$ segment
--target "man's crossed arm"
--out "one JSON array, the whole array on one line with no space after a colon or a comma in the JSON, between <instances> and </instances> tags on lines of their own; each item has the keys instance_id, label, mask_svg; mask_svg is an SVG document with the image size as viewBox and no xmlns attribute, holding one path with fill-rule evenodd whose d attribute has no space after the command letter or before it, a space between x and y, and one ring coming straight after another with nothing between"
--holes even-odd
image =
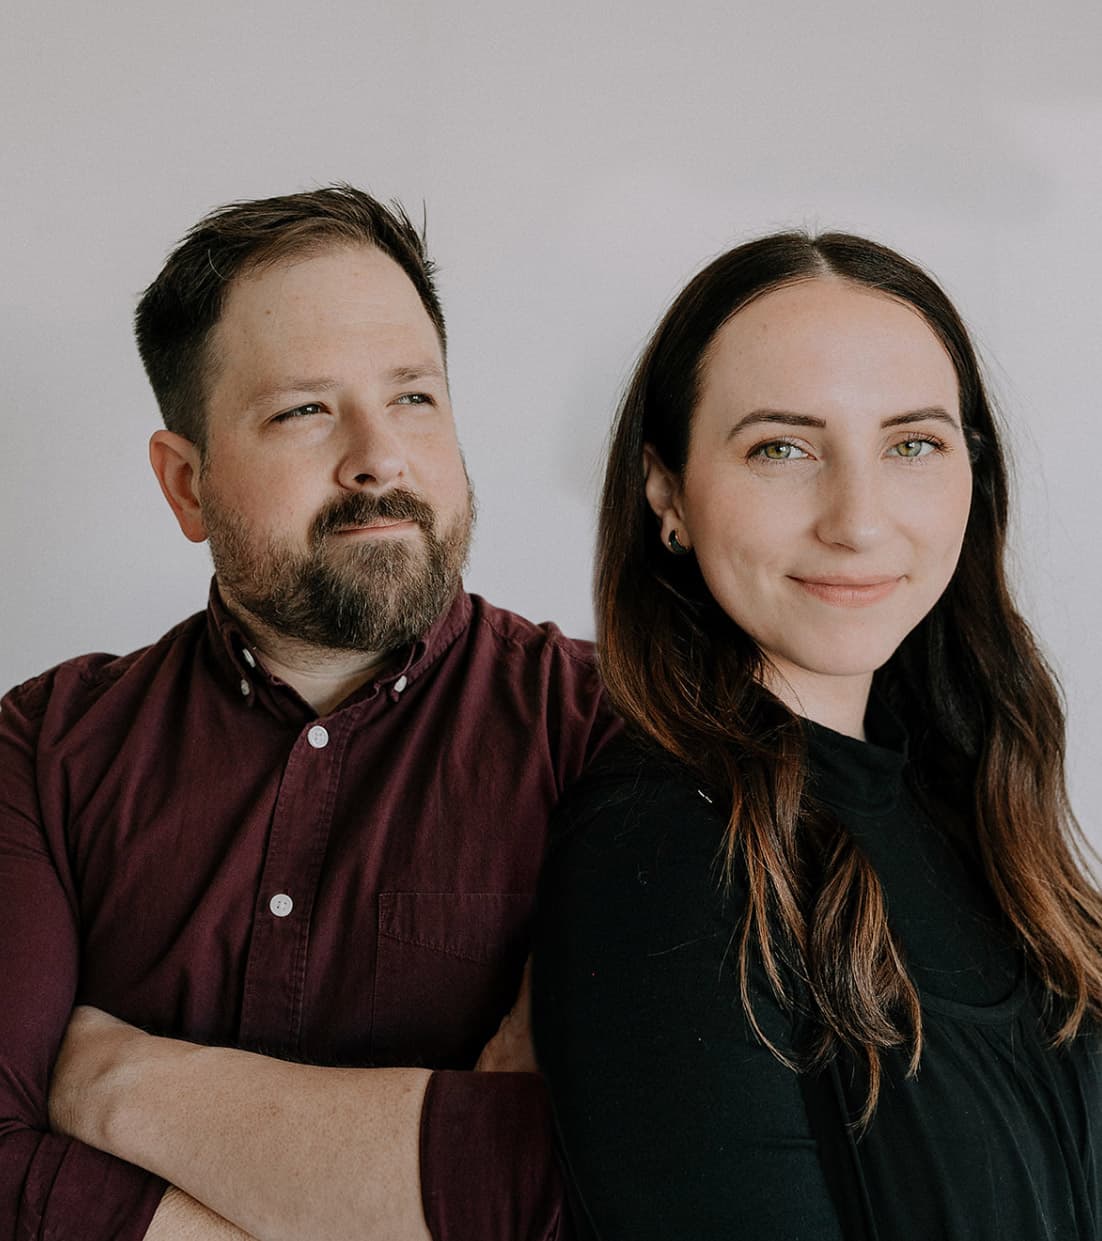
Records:
<instances>
[{"instance_id":1,"label":"man's crossed arm","mask_svg":"<svg viewBox=\"0 0 1102 1241\"><path fill-rule=\"evenodd\" d=\"M331 1069L289 1063L233 1049L207 1047L151 1036L93 1009L77 1009L62 1047L51 1088L51 1120L56 1129L156 1173L216 1214L212 1219L178 1196L167 1197L147 1234L147 1241L204 1241L241 1236L236 1229L226 1234L219 1216L262 1241L332 1241L355 1237L426 1241L429 1236L421 1207L418 1150L420 1112L429 1071L412 1069Z\"/></svg>"},{"instance_id":2,"label":"man's crossed arm","mask_svg":"<svg viewBox=\"0 0 1102 1241\"><path fill-rule=\"evenodd\" d=\"M149 1035L94 1009L80 1008L73 1014L51 1081L50 1116L55 1129L160 1175L171 1184L146 1235L146 1241L340 1241L350 1238L395 1241L426 1241L430 1237L422 1205L419 1152L422 1103L431 1073L420 1069L338 1069L289 1063L236 1049L207 1047ZM530 1071L535 1068L527 1026L527 974L516 1005L479 1059L480 1070Z\"/></svg>"}]
</instances>

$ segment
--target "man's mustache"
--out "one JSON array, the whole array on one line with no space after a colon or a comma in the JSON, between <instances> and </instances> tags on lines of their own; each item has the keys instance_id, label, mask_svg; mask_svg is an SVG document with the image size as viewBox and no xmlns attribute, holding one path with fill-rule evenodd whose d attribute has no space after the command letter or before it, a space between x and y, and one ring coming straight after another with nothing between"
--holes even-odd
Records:
<instances>
[{"instance_id":1,"label":"man's mustache","mask_svg":"<svg viewBox=\"0 0 1102 1241\"><path fill-rule=\"evenodd\" d=\"M396 489L374 496L363 493L353 493L335 500L319 513L312 526L311 536L314 543L319 544L327 536L349 527L367 525L380 521L414 521L429 534L435 529L435 512L427 502L408 490Z\"/></svg>"}]
</instances>

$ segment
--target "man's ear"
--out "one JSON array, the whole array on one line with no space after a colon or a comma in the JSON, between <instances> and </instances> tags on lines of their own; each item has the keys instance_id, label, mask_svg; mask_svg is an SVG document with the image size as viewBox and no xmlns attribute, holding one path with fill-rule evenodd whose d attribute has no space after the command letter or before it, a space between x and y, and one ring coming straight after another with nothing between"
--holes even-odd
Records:
<instances>
[{"instance_id":1,"label":"man's ear","mask_svg":"<svg viewBox=\"0 0 1102 1241\"><path fill-rule=\"evenodd\" d=\"M683 513L680 479L664 464L653 446L648 443L644 447L645 494L649 504L661 523L661 541L667 546L671 533L676 532L680 546L687 550L691 547L691 540Z\"/></svg>"},{"instance_id":2,"label":"man's ear","mask_svg":"<svg viewBox=\"0 0 1102 1241\"><path fill-rule=\"evenodd\" d=\"M158 430L152 435L149 446L150 462L164 495L170 506L185 537L194 542L204 542L207 535L199 501L198 484L200 465L200 451L193 442L178 434L165 430Z\"/></svg>"}]
</instances>

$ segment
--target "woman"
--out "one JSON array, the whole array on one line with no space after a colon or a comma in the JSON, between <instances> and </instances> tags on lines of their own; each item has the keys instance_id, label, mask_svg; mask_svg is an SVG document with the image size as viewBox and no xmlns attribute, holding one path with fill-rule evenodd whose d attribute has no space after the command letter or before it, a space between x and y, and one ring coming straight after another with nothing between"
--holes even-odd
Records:
<instances>
[{"instance_id":1,"label":"woman","mask_svg":"<svg viewBox=\"0 0 1102 1241\"><path fill-rule=\"evenodd\" d=\"M998 434L966 328L938 285L900 255L854 236L780 234L739 247L710 264L678 297L646 349L623 402L613 440L601 511L597 598L604 677L632 738L584 782L564 809L547 873L535 982L536 1039L583 1219L599 1238L995 1239L1102 1238L1102 900L1085 872L1063 782L1063 716L1056 686L1010 597L1003 568L1008 486Z\"/></svg>"}]
</instances>

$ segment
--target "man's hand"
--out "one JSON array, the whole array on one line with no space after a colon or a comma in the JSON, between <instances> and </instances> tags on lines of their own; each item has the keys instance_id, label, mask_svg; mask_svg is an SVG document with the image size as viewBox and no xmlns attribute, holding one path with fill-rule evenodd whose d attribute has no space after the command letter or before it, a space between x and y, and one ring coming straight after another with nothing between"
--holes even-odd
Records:
<instances>
[{"instance_id":1,"label":"man's hand","mask_svg":"<svg viewBox=\"0 0 1102 1241\"><path fill-rule=\"evenodd\" d=\"M476 1071L495 1072L539 1072L531 1035L531 1001L530 986L532 962L530 957L525 966L520 987L514 1005L501 1021L497 1031L483 1049L475 1066Z\"/></svg>"}]
</instances>

